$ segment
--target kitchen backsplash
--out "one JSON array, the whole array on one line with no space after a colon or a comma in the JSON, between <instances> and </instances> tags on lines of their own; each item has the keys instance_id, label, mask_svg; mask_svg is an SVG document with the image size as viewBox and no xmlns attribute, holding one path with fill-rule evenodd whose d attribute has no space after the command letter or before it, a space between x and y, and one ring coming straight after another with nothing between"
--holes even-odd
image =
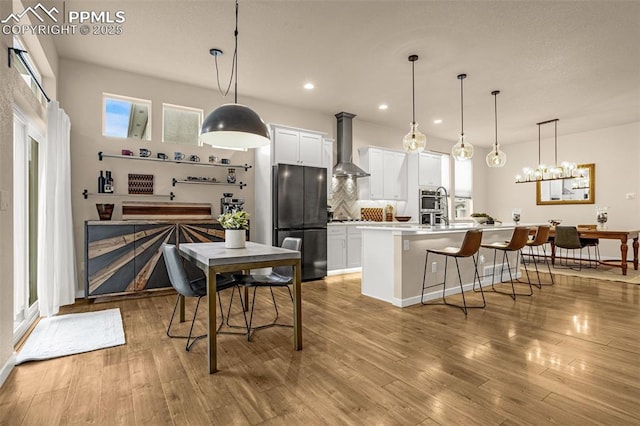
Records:
<instances>
[{"instance_id":1,"label":"kitchen backsplash","mask_svg":"<svg viewBox=\"0 0 640 426\"><path fill-rule=\"evenodd\" d=\"M332 194L327 205L332 206L333 212L333 216L335 220L344 219L360 219L360 209L364 207L372 207L385 208L389 203L393 206L395 215L402 215L406 207L406 202L389 201L379 200L359 200L357 179L344 177L332 177Z\"/></svg>"}]
</instances>

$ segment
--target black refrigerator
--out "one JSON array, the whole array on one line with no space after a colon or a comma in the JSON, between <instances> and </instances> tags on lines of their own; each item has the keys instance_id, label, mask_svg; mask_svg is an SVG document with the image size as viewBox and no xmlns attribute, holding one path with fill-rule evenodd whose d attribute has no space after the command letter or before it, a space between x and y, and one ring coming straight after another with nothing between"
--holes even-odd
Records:
<instances>
[{"instance_id":1,"label":"black refrigerator","mask_svg":"<svg viewBox=\"0 0 640 426\"><path fill-rule=\"evenodd\" d=\"M320 279L327 275L327 169L283 164L273 165L273 245L280 246L285 237L295 237L302 238L302 281Z\"/></svg>"}]
</instances>

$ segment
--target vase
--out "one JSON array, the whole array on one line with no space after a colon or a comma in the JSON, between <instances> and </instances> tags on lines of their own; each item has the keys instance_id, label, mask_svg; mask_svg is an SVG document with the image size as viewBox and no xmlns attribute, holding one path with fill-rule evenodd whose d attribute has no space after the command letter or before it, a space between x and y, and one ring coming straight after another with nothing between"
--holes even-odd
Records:
<instances>
[{"instance_id":1,"label":"vase","mask_svg":"<svg viewBox=\"0 0 640 426\"><path fill-rule=\"evenodd\" d=\"M226 229L225 232L225 247L230 249L245 248L246 244L245 243L246 231L242 229Z\"/></svg>"},{"instance_id":2,"label":"vase","mask_svg":"<svg viewBox=\"0 0 640 426\"><path fill-rule=\"evenodd\" d=\"M96 205L97 210L99 214L99 219L102 220L111 220L112 215L114 208L114 204L110 204L98 203Z\"/></svg>"},{"instance_id":3,"label":"vase","mask_svg":"<svg viewBox=\"0 0 640 426\"><path fill-rule=\"evenodd\" d=\"M608 220L608 207L600 206L601 207L596 207L596 212L597 230L605 230L607 229L606 225L605 225Z\"/></svg>"}]
</instances>

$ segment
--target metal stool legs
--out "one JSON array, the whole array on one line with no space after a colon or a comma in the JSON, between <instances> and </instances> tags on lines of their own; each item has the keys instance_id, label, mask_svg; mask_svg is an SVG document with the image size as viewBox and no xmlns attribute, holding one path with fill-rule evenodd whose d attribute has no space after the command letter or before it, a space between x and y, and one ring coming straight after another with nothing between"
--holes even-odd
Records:
<instances>
[{"instance_id":1,"label":"metal stool legs","mask_svg":"<svg viewBox=\"0 0 640 426\"><path fill-rule=\"evenodd\" d=\"M425 259L425 265L423 275L423 283L421 297L421 304L428 305L441 304L460 308L467 317L468 309L480 309L486 307L486 302L479 275L477 268L477 254L472 256L474 267L473 290L475 291L476 278L477 278L482 298L482 305L469 305L467 304L462 282L458 259L456 256L453 256L456 262L457 273L459 281L460 291L463 303L461 305L448 302L446 298L446 288L448 264L448 259L450 256L445 255L444 278L443 282L430 285L426 285L426 277L429 254L431 252L427 251ZM424 298L425 289L441 285L442 285L442 303L425 303Z\"/></svg>"},{"instance_id":2,"label":"metal stool legs","mask_svg":"<svg viewBox=\"0 0 640 426\"><path fill-rule=\"evenodd\" d=\"M539 246L536 247L538 254L533 254L533 248L534 247L530 246L530 252L529 256L533 259L533 263L535 268L536 275L539 283L531 283L541 290L543 285L549 286L554 285L554 277L551 271L550 267L550 263L548 258L546 255L546 250L543 244L542 246L543 254L543 258L548 270L551 279L551 283L542 283L541 278L540 280L539 270L537 266L538 260L537 262L537 257L539 257ZM526 272L527 266L523 261L523 265Z\"/></svg>"},{"instance_id":3,"label":"metal stool legs","mask_svg":"<svg viewBox=\"0 0 640 426\"><path fill-rule=\"evenodd\" d=\"M529 287L529 293L518 293L515 289L515 285L518 281L513 279L510 265L508 257L508 251L503 249L503 259L501 269L500 277L501 283L504 272L504 266L506 262L508 268L509 278L511 284L512 290L511 292L505 292L497 290L494 285L495 283L496 262L497 252L500 249L494 249L494 260L493 264L492 285L491 283L492 291L494 292L511 296L512 299L515 300L517 295L526 296L530 296L533 294L533 290L527 267L525 267L525 271L527 276L527 283ZM517 251L518 255L523 262L522 253L521 249ZM518 260L516 257L516 264Z\"/></svg>"}]
</instances>

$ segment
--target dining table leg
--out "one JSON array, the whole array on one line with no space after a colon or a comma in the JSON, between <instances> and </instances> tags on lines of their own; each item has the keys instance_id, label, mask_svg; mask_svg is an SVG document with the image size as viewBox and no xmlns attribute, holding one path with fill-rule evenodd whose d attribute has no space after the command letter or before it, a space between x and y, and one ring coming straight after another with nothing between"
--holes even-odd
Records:
<instances>
[{"instance_id":1,"label":"dining table leg","mask_svg":"<svg viewBox=\"0 0 640 426\"><path fill-rule=\"evenodd\" d=\"M216 272L213 267L209 267L207 273L207 288L208 310L208 317L207 321L208 335L207 341L208 343L208 366L210 374L217 372L217 344L216 321L217 317L216 288Z\"/></svg>"},{"instance_id":2,"label":"dining table leg","mask_svg":"<svg viewBox=\"0 0 640 426\"><path fill-rule=\"evenodd\" d=\"M627 259L628 247L626 234L625 236L621 238L621 243L620 247L621 253L621 261L622 275L627 275Z\"/></svg>"},{"instance_id":3,"label":"dining table leg","mask_svg":"<svg viewBox=\"0 0 640 426\"><path fill-rule=\"evenodd\" d=\"M302 350L302 324L301 301L301 262L299 258L293 266L294 284L293 282L294 300L293 308L294 336L293 342L294 346L294 350Z\"/></svg>"},{"instance_id":4,"label":"dining table leg","mask_svg":"<svg viewBox=\"0 0 640 426\"><path fill-rule=\"evenodd\" d=\"M638 270L639 262L638 256L639 252L639 245L638 237L634 237L636 238L633 238L633 248L634 256L633 260L634 270Z\"/></svg>"},{"instance_id":5,"label":"dining table leg","mask_svg":"<svg viewBox=\"0 0 640 426\"><path fill-rule=\"evenodd\" d=\"M555 266L556 248L555 243L553 238L550 242L551 248L551 262L552 266Z\"/></svg>"}]
</instances>

